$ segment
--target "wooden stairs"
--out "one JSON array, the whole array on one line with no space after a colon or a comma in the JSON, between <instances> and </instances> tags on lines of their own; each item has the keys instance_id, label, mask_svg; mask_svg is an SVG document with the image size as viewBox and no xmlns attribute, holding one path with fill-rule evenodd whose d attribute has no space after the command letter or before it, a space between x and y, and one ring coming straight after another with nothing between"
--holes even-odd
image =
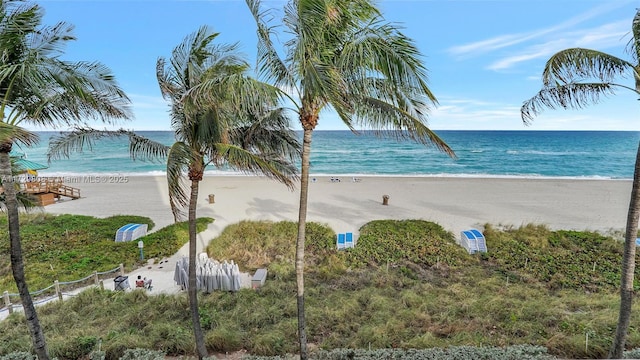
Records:
<instances>
[{"instance_id":1,"label":"wooden stairs","mask_svg":"<svg viewBox=\"0 0 640 360\"><path fill-rule=\"evenodd\" d=\"M21 190L27 193L34 195L41 206L45 206L53 203L62 196L73 199L77 199L81 197L80 193L80 189L69 186L64 184L63 178L54 178L41 178L37 181L25 182L21 184Z\"/></svg>"}]
</instances>

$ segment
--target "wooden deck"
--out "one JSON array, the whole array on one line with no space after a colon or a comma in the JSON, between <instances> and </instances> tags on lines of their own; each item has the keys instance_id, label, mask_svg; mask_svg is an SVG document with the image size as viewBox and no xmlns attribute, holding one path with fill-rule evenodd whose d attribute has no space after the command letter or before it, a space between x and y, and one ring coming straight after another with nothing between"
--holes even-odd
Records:
<instances>
[{"instance_id":1,"label":"wooden deck","mask_svg":"<svg viewBox=\"0 0 640 360\"><path fill-rule=\"evenodd\" d=\"M74 199L81 198L80 189L65 185L63 178L57 178L51 177L49 178L39 178L38 181L24 182L19 183L20 191L33 195L40 206L44 206L52 204L62 196ZM0 185L0 194L4 193L4 188Z\"/></svg>"},{"instance_id":2,"label":"wooden deck","mask_svg":"<svg viewBox=\"0 0 640 360\"><path fill-rule=\"evenodd\" d=\"M69 186L64 184L63 178L50 177L52 178L39 178L38 181L28 182L21 183L21 188L24 192L32 194L53 194L57 198L64 196L73 199L81 198L80 189Z\"/></svg>"}]
</instances>

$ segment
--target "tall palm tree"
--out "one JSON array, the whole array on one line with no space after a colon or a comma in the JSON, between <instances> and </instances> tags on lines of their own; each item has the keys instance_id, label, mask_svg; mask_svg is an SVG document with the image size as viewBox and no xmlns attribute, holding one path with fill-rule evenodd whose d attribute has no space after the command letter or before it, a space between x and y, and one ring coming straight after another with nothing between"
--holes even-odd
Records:
<instances>
[{"instance_id":1,"label":"tall palm tree","mask_svg":"<svg viewBox=\"0 0 640 360\"><path fill-rule=\"evenodd\" d=\"M355 132L356 127L371 129L378 135L413 140L426 145L433 145L453 157L453 152L426 124L428 111L438 102L427 85L427 77L420 53L411 39L407 37L395 26L387 22L371 0L290 0L285 7L282 22L286 34L276 32L278 27L268 24L276 16L269 10L261 10L261 0L245 0L257 24L258 44L258 69L265 79L289 94L289 101L293 103L303 131L299 217L295 262L297 285L298 329L301 359L307 358L304 306L304 247L306 227L310 153L313 131L318 123L321 111L331 109L336 112L348 128ZM282 57L273 40L277 36L290 36L285 43Z\"/></svg>"},{"instance_id":2,"label":"tall palm tree","mask_svg":"<svg viewBox=\"0 0 640 360\"><path fill-rule=\"evenodd\" d=\"M249 65L237 54L237 45L216 45L212 43L218 35L205 26L187 37L175 48L169 62L162 58L157 61L157 76L162 94L170 103L171 126L175 133L176 141L171 147L138 136L132 132L123 130L112 132L80 129L57 138L50 144L49 158L68 154L72 150L78 151L96 139L105 136L129 136L131 153L134 158L150 158L167 157L167 178L171 208L176 220L188 213L189 231L189 268L188 293L198 355L201 359L207 356L199 315L196 282L196 208L199 188L205 169L209 164L218 167L227 166L233 169L251 173L258 173L277 180L291 187L297 179L295 168L292 164L299 154L299 145L296 135L290 128L288 119L282 109L276 107L279 93L272 87L249 78L246 74ZM185 172L190 184L184 180Z\"/></svg>"},{"instance_id":3,"label":"tall palm tree","mask_svg":"<svg viewBox=\"0 0 640 360\"><path fill-rule=\"evenodd\" d=\"M51 27L42 25L43 10L38 6L21 1L3 0L0 4L0 121L2 125L1 133L10 135L0 137L0 174L4 188L9 231L12 272L20 295L35 351L39 359L49 359L45 339L25 279L19 228L19 215L9 153L15 143L30 144L35 139L22 129L23 124L51 127L80 123L93 118L108 121L131 116L128 108L129 100L115 82L112 74L104 65L94 62L68 62L60 59L64 45L75 38L72 33L73 27L61 22Z\"/></svg>"},{"instance_id":4,"label":"tall palm tree","mask_svg":"<svg viewBox=\"0 0 640 360\"><path fill-rule=\"evenodd\" d=\"M571 48L557 52L547 61L542 75L543 87L535 96L524 102L521 109L523 123L528 124L546 108L580 109L591 104L598 104L603 97L615 94L617 90L628 90L640 96L640 9L633 18L632 27L632 38L628 46L632 60L626 60L600 51L581 48ZM628 210L622 266L621 279L619 316L615 338L609 353L609 358L622 358L629 326L632 306L637 234L640 211L640 146L635 163L630 203ZM616 81L629 78L634 79L632 84L617 83Z\"/></svg>"}]
</instances>

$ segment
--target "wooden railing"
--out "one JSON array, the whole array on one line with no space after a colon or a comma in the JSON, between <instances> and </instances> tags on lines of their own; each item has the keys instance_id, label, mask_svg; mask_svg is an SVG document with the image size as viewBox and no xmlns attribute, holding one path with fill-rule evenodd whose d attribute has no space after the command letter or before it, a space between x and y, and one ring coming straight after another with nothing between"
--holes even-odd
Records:
<instances>
[{"instance_id":1,"label":"wooden railing","mask_svg":"<svg viewBox=\"0 0 640 360\"><path fill-rule=\"evenodd\" d=\"M57 195L69 197L75 199L80 198L80 189L64 185L64 178L51 177L49 178L42 178L37 181L26 182L22 183L23 190L28 193L36 194L39 193L53 193Z\"/></svg>"}]
</instances>

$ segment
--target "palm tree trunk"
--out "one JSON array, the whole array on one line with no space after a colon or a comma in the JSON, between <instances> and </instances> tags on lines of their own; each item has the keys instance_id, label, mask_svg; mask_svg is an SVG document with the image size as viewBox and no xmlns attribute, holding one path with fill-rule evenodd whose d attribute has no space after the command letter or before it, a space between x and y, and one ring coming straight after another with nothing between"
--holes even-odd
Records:
<instances>
[{"instance_id":1,"label":"palm tree trunk","mask_svg":"<svg viewBox=\"0 0 640 360\"><path fill-rule=\"evenodd\" d=\"M628 213L621 275L620 304L619 316L615 338L609 353L609 358L617 359L622 358L625 347L626 339L630 322L632 306L635 264L636 250L636 241L638 230L638 225L640 214L640 146L639 144L635 165L630 203Z\"/></svg>"},{"instance_id":2,"label":"palm tree trunk","mask_svg":"<svg viewBox=\"0 0 640 360\"><path fill-rule=\"evenodd\" d=\"M188 293L193 326L197 352L200 360L208 356L207 350L204 341L204 335L201 327L197 295L196 276L196 260L197 256L196 251L196 235L197 231L196 226L196 210L199 187L199 180L191 180L191 190L188 214L189 230L189 258Z\"/></svg>"},{"instance_id":3,"label":"palm tree trunk","mask_svg":"<svg viewBox=\"0 0 640 360\"><path fill-rule=\"evenodd\" d=\"M24 310L25 315L35 351L39 360L48 360L49 356L44 335L25 279L23 258L21 244L18 206L16 192L14 185L9 153L13 144L9 143L0 145L0 174L5 193L5 200L7 212L10 242L10 250L12 273L18 289Z\"/></svg>"},{"instance_id":4,"label":"palm tree trunk","mask_svg":"<svg viewBox=\"0 0 640 360\"><path fill-rule=\"evenodd\" d=\"M303 138L303 145L301 161L301 182L299 212L298 227L298 232L296 246L296 256L295 265L297 289L298 331L300 350L300 359L305 360L308 358L307 345L306 324L304 304L304 258L308 196L310 161L310 154L312 135L313 130L305 128Z\"/></svg>"}]
</instances>

